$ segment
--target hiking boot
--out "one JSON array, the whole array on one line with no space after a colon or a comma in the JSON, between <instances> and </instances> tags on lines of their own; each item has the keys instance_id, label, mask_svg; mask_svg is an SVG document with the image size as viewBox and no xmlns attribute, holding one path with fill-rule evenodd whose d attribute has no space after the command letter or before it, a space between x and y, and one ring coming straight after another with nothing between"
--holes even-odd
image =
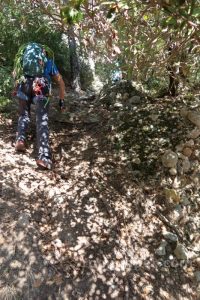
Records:
<instances>
[{"instance_id":1,"label":"hiking boot","mask_svg":"<svg viewBox=\"0 0 200 300\"><path fill-rule=\"evenodd\" d=\"M36 162L37 166L41 169L46 170L51 170L52 168L52 161L50 159L46 160L38 159Z\"/></svg>"},{"instance_id":2,"label":"hiking boot","mask_svg":"<svg viewBox=\"0 0 200 300\"><path fill-rule=\"evenodd\" d=\"M26 147L24 141L20 140L16 142L15 146L15 150L19 152L25 152L26 151Z\"/></svg>"}]
</instances>

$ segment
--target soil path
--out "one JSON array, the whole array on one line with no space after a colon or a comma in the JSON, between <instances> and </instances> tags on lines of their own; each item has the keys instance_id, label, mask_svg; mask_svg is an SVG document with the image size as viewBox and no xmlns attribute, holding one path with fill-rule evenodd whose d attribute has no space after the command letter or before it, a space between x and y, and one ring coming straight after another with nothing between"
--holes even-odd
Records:
<instances>
[{"instance_id":1,"label":"soil path","mask_svg":"<svg viewBox=\"0 0 200 300\"><path fill-rule=\"evenodd\" d=\"M78 99L73 94L69 100L69 112L61 116L56 110L56 103L53 103L50 116L51 144L55 162L53 171L39 171L35 164L35 128L33 118L28 137L28 149L26 154L16 154L13 146L17 121L17 115L14 108L10 110L8 117L1 115L0 124L0 268L0 299L44 300L49 299L92 299L136 299L195 299L195 286L187 270L190 266L179 263L175 265L168 260L164 262L159 261L154 252L161 240L161 231L163 224L155 214L156 192L154 184L149 181L140 182L117 155L110 142L111 129L107 125L108 115L105 109L92 99Z\"/></svg>"}]
</instances>

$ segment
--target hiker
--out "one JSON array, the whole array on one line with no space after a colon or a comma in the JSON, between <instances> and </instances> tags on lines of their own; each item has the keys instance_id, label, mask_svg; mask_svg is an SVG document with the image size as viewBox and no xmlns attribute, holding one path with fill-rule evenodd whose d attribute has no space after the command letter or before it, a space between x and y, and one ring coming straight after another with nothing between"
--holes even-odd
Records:
<instances>
[{"instance_id":1,"label":"hiker","mask_svg":"<svg viewBox=\"0 0 200 300\"><path fill-rule=\"evenodd\" d=\"M49 107L49 98L51 91L51 79L57 82L59 89L59 106L62 111L64 108L64 104L65 84L54 62L54 56L52 50L46 46L35 43L28 43L20 48L16 56L15 63L14 74L15 78L18 77L17 83L16 96L19 102L19 115L15 149L16 151L25 152L26 148L25 142L28 125L30 121L30 115L31 105L35 103L36 113L37 146L38 148L38 158L36 162L38 166L43 169L52 169L52 161L49 143L48 113Z\"/></svg>"}]
</instances>

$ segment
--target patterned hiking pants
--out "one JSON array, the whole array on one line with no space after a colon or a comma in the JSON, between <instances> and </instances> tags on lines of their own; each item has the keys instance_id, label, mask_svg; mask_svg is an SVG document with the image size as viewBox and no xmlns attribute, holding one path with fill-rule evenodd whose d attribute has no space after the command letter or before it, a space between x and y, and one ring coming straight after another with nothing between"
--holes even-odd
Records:
<instances>
[{"instance_id":1,"label":"patterned hiking pants","mask_svg":"<svg viewBox=\"0 0 200 300\"><path fill-rule=\"evenodd\" d=\"M49 104L46 97L34 97L32 90L32 86L33 80L29 80L31 81L27 81L28 88L26 89L25 93L28 98L28 100L19 99L19 115L17 132L16 141L22 140L23 142L26 138L26 134L30 120L30 116L31 106L34 98L34 103L36 107L36 123L37 143L38 155L38 159L51 159L51 153L49 143L49 137L48 116Z\"/></svg>"}]
</instances>

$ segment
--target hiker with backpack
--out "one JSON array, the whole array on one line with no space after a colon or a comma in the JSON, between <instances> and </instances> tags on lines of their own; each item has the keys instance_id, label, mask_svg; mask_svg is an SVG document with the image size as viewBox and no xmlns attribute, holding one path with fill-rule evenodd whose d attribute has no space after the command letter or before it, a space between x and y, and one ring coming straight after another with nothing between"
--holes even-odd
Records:
<instances>
[{"instance_id":1,"label":"hiker with backpack","mask_svg":"<svg viewBox=\"0 0 200 300\"><path fill-rule=\"evenodd\" d=\"M16 56L15 62L14 75L17 83L16 86L16 97L19 102L19 115L16 139L15 151L26 152L25 138L26 140L26 133L30 119L31 104L34 104L36 109L36 124L37 138L38 158L36 162L38 166L43 169L52 169L52 164L51 153L49 143L48 113L49 107L49 97L51 93L51 79L57 82L59 89L59 106L62 111L64 108L64 104L65 84L54 62L54 55L51 49L44 45L36 43L28 43L20 48Z\"/></svg>"}]
</instances>

